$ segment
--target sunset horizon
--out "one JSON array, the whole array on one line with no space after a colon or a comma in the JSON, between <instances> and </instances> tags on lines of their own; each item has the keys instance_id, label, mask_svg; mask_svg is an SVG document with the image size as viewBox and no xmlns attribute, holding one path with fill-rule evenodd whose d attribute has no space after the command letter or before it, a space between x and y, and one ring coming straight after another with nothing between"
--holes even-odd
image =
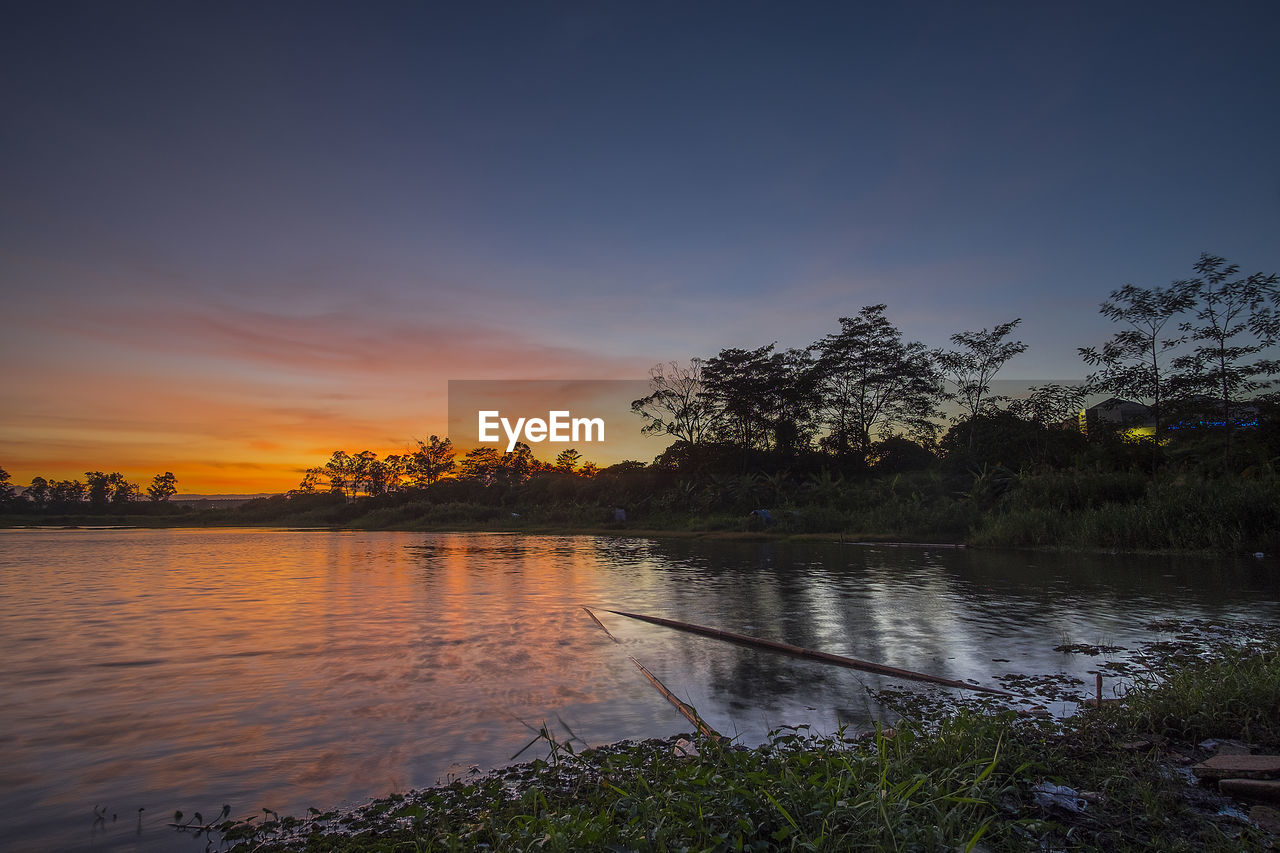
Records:
<instances>
[{"instance_id":1,"label":"sunset horizon","mask_svg":"<svg viewBox=\"0 0 1280 853\"><path fill-rule=\"evenodd\" d=\"M1097 306L1124 283L1157 288L1186 277L1201 251L1226 257L1248 271L1280 269L1274 95L1280 74L1265 34L1277 25L1275 6L1244 2L1217 9L1176 3L1155 13L1100 4L1066 8L923 4L924 15L902 8L737 6L600 7L572 4L507 9L496 15L428 3L375 11L334 3L233 7L73 4L61 15L33 5L15 11L2 37L7 155L0 163L0 284L7 323L0 341L0 461L15 485L109 469L139 482L172 470L183 493L285 492L336 450L398 454L431 435L446 435L448 380L643 380L654 365L777 343L778 351L811 346L865 306L883 303L906 339L944 348L952 334L1018 319L1028 350L1008 365L1004 377L1084 377L1077 348L1100 345L1113 330Z\"/></svg>"}]
</instances>

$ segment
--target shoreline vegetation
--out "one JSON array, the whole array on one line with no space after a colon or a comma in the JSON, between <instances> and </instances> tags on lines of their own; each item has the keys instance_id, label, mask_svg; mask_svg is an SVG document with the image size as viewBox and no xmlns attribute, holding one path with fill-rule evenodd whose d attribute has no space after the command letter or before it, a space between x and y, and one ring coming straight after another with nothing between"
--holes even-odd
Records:
<instances>
[{"instance_id":1,"label":"shoreline vegetation","mask_svg":"<svg viewBox=\"0 0 1280 853\"><path fill-rule=\"evenodd\" d=\"M631 850L1171 850L1272 850L1280 823L1275 804L1265 799L1233 799L1221 793L1201 763L1214 756L1280 752L1280 630L1273 626L1192 621L1147 626L1165 637L1103 668L1127 673L1124 697L1087 709L1088 697L1068 689L1023 688L1084 704L1078 713L1061 719L1012 707L998 699L925 691L881 691L875 697L900 718L868 732L817 733L807 728L781 728L756 748L693 735L592 747L577 741L568 727L541 726L527 748L546 754L530 762L484 773L478 769L438 787L390 795L351 810L310 810L305 817L281 817L269 808L248 819L231 819L228 808L212 823L175 815L174 827L234 851Z\"/></svg>"},{"instance_id":2,"label":"shoreline vegetation","mask_svg":"<svg viewBox=\"0 0 1280 853\"><path fill-rule=\"evenodd\" d=\"M795 490L751 474L694 490L649 465L588 479L554 471L515 487L483 486L459 480L444 480L419 490L350 498L340 493L292 494L251 500L230 508L200 510L162 503L110 504L96 511L88 506L0 512L0 527L270 527L437 532L502 532L535 534L772 539L1119 552L1165 552L1250 555L1280 553L1280 475L1268 464L1226 478L1186 472L1158 477L1132 472L1024 471L992 469L958 483L936 468L830 484L825 477Z\"/></svg>"}]
</instances>

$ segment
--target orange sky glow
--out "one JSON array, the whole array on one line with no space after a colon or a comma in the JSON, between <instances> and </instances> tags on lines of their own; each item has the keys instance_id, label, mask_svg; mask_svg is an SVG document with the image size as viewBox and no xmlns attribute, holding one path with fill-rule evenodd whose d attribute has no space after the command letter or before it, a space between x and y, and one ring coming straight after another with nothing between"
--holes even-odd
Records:
<instances>
[{"instance_id":1,"label":"orange sky glow","mask_svg":"<svg viewBox=\"0 0 1280 853\"><path fill-rule=\"evenodd\" d=\"M453 378L644 377L644 359L610 359L544 343L497 328L417 325L410 314L391 319L356 310L307 317L209 306L203 310L188 308L131 311L112 309L76 314L64 312L58 324L82 326L73 350L52 355L4 379L8 407L0 417L0 462L19 486L35 478L82 479L87 470L119 471L145 488L155 474L172 470L182 492L211 494L281 492L297 486L306 468L322 464L334 450L402 453L434 434L447 435L447 380ZM624 425L638 434L640 419ZM563 447L534 454L553 457Z\"/></svg>"}]
</instances>

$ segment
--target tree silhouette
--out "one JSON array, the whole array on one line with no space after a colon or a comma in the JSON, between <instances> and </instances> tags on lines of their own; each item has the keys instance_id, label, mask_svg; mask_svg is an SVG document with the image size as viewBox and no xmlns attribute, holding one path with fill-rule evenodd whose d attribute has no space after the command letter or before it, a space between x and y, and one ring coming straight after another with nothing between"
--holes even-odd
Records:
<instances>
[{"instance_id":1,"label":"tree silhouette","mask_svg":"<svg viewBox=\"0 0 1280 853\"><path fill-rule=\"evenodd\" d=\"M49 483L42 477L37 476L32 479L30 484L24 491L23 496L34 508L41 509L45 508L49 503L52 490ZM5 491L0 487L0 492Z\"/></svg>"},{"instance_id":2,"label":"tree silhouette","mask_svg":"<svg viewBox=\"0 0 1280 853\"><path fill-rule=\"evenodd\" d=\"M1112 292L1109 299L1101 303L1100 312L1113 321L1127 325L1100 349L1079 347L1079 354L1088 365L1100 368L1085 379L1087 389L1151 402L1157 439L1163 433L1163 404L1168 396L1173 374L1163 369L1165 358L1183 342L1184 337L1167 337L1163 329L1178 315L1189 309L1195 303L1195 288L1188 282L1176 282L1168 288L1139 288L1130 284Z\"/></svg>"},{"instance_id":3,"label":"tree silhouette","mask_svg":"<svg viewBox=\"0 0 1280 853\"><path fill-rule=\"evenodd\" d=\"M574 473L581 460L581 455L575 448L570 448L563 451L556 457L555 464L556 469L566 473Z\"/></svg>"},{"instance_id":4,"label":"tree silhouette","mask_svg":"<svg viewBox=\"0 0 1280 853\"><path fill-rule=\"evenodd\" d=\"M146 488L149 500L153 502L165 502L176 493L176 476L171 472L166 472L155 476L151 485Z\"/></svg>"},{"instance_id":5,"label":"tree silhouette","mask_svg":"<svg viewBox=\"0 0 1280 853\"><path fill-rule=\"evenodd\" d=\"M491 485L496 479L499 466L498 452L493 446L483 446L472 449L465 454L460 465L459 478L474 481L484 485Z\"/></svg>"},{"instance_id":6,"label":"tree silhouette","mask_svg":"<svg viewBox=\"0 0 1280 853\"><path fill-rule=\"evenodd\" d=\"M967 417L971 422L984 412L994 409L997 402L1003 398L989 395L991 381L1006 362L1027 349L1027 345L1020 341L1007 341L1003 340L1021 323L1021 317L988 330L959 332L951 336L951 341L959 349L937 351L936 357L942 372L957 385L957 396ZM972 449L973 433L972 427L969 431L969 444Z\"/></svg>"},{"instance_id":7,"label":"tree silhouette","mask_svg":"<svg viewBox=\"0 0 1280 853\"><path fill-rule=\"evenodd\" d=\"M941 379L928 349L921 342L904 343L900 330L886 318L884 303L863 307L856 317L840 317L841 331L813 344L818 354L815 369L819 404L828 433L823 443L839 456L854 452L864 463L875 441L890 436L898 426L916 434L931 434L942 390Z\"/></svg>"},{"instance_id":8,"label":"tree silhouette","mask_svg":"<svg viewBox=\"0 0 1280 853\"><path fill-rule=\"evenodd\" d=\"M641 432L647 435L657 434L670 436L674 439L696 445L707 439L714 428L714 411L704 396L703 371L704 360L694 357L686 366L674 361L657 365L650 369L650 395L632 402L631 409L647 421Z\"/></svg>"},{"instance_id":9,"label":"tree silhouette","mask_svg":"<svg viewBox=\"0 0 1280 853\"><path fill-rule=\"evenodd\" d=\"M1277 317L1270 305L1278 299L1277 275L1257 273L1238 278L1239 266L1206 253L1201 255L1194 267L1199 276L1187 283L1196 296L1195 322L1183 322L1180 328L1195 346L1191 352L1175 359L1173 364L1180 371L1177 384L1188 392L1204 393L1215 398L1224 427L1224 449L1230 451L1233 406L1244 395L1268 387L1272 382L1266 378L1280 370L1280 361L1266 358L1251 359L1275 344L1277 337Z\"/></svg>"},{"instance_id":10,"label":"tree silhouette","mask_svg":"<svg viewBox=\"0 0 1280 853\"><path fill-rule=\"evenodd\" d=\"M435 435L430 435L428 444L418 440L418 450L413 453L408 465L408 475L416 486L429 486L441 479L451 475L455 468L455 452L450 440L446 437L442 440Z\"/></svg>"}]
</instances>

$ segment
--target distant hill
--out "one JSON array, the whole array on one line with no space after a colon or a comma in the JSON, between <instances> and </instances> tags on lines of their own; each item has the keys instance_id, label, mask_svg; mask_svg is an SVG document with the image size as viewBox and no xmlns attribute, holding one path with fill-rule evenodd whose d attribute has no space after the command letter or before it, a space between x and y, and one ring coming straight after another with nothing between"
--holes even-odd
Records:
<instances>
[{"instance_id":1,"label":"distant hill","mask_svg":"<svg viewBox=\"0 0 1280 853\"><path fill-rule=\"evenodd\" d=\"M170 502L187 501L210 500L234 500L245 501L260 498L266 498L275 496L280 493L257 493L253 494L176 494L170 498Z\"/></svg>"}]
</instances>

